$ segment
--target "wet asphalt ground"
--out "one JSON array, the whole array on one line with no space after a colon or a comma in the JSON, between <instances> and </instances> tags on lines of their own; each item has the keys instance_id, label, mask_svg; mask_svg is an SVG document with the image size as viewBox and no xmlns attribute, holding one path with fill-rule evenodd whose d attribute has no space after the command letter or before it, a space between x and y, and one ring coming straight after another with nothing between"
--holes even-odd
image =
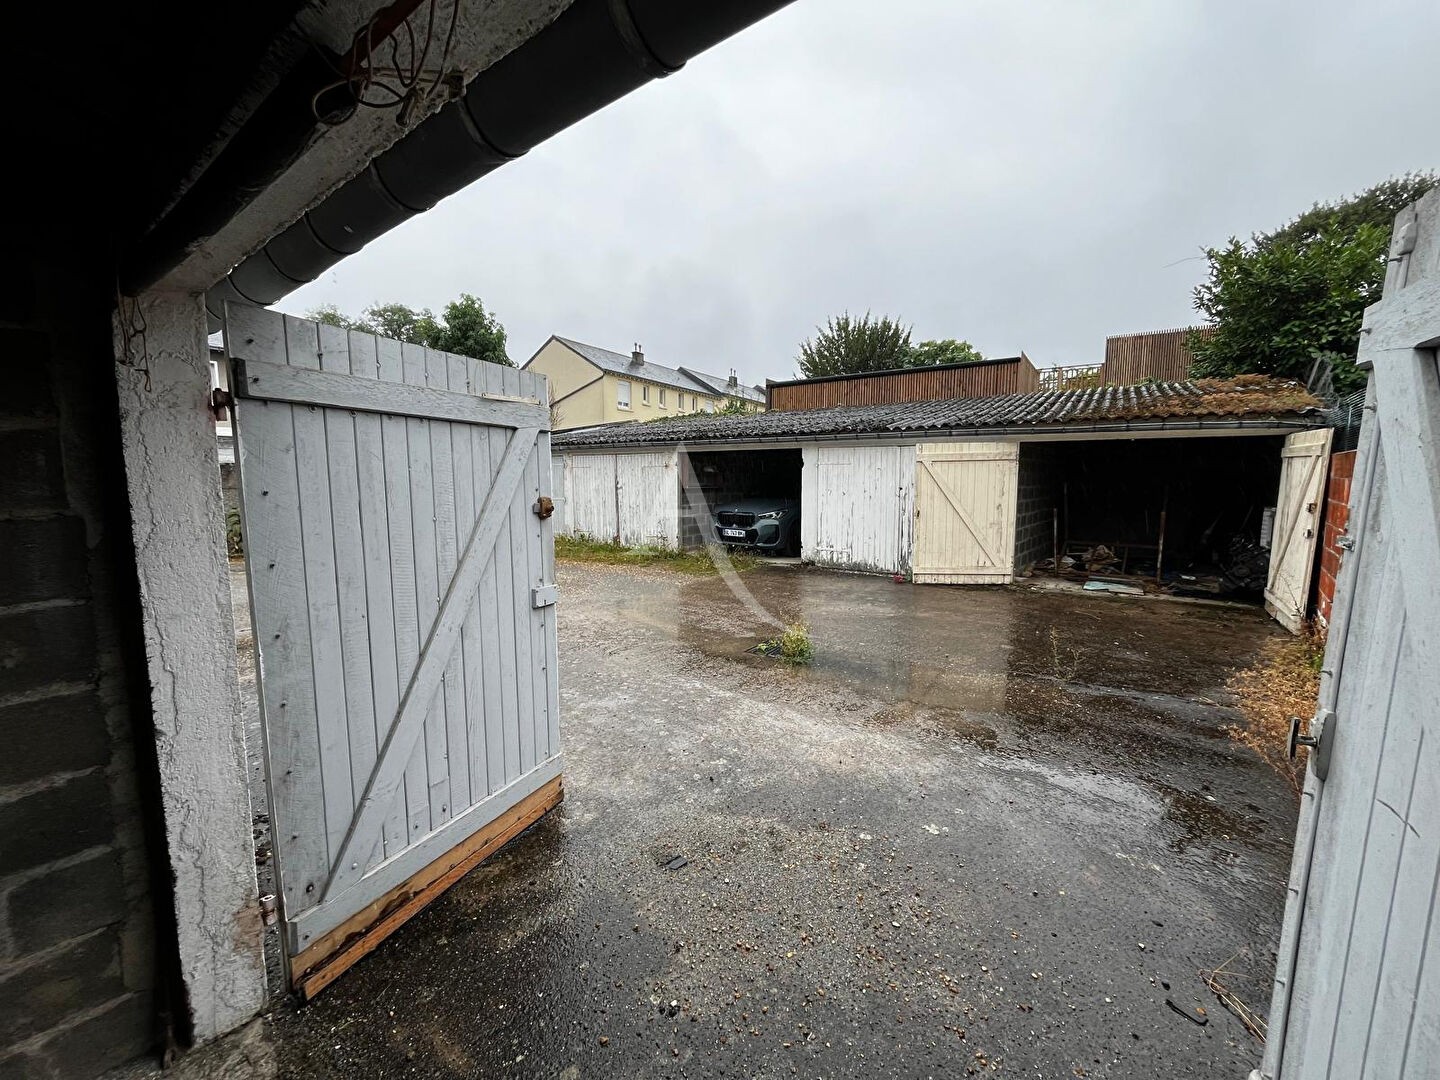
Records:
<instances>
[{"instance_id":1,"label":"wet asphalt ground","mask_svg":"<svg viewBox=\"0 0 1440 1080\"><path fill-rule=\"evenodd\" d=\"M919 588L870 577L762 567L741 577L764 610L809 623L817 659L793 670L744 651L774 630L719 579L589 565L562 565L560 615L566 799L561 808L461 882L307 1007L280 1006L269 1025L283 1077L745 1077L1242 1077L1259 1061L1259 1044L1200 981L1198 971L1226 964L1228 986L1261 1014L1266 1007L1296 809L1287 784L1226 737L1225 677L1278 631L1257 611L1027 590Z\"/></svg>"}]
</instances>

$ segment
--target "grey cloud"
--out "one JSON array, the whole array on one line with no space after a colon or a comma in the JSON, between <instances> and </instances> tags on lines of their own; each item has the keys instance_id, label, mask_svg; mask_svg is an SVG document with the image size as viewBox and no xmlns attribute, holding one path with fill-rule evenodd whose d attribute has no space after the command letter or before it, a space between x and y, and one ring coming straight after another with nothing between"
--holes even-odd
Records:
<instances>
[{"instance_id":1,"label":"grey cloud","mask_svg":"<svg viewBox=\"0 0 1440 1080\"><path fill-rule=\"evenodd\" d=\"M748 382L792 375L796 344L829 315L844 309L893 313L913 323L917 337L964 337L995 356L1024 349L1040 364L1098 361L1106 334L1190 323L1201 246L1277 224L1317 199L1340 196L1390 174L1440 164L1424 102L1440 99L1440 8L1426 2L1074 2L978 3L799 0L791 7L579 125L383 238L280 305L297 312L327 301L355 311L376 299L437 307L463 290L481 295L510 329L512 356L524 360L552 331L622 350L638 339L655 360L722 372L734 367Z\"/></svg>"}]
</instances>

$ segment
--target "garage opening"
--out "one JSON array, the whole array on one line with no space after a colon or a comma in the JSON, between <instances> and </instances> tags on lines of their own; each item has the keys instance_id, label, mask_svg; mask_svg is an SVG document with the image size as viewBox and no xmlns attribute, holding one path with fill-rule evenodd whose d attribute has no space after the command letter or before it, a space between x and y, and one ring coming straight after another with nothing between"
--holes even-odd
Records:
<instances>
[{"instance_id":1,"label":"garage opening","mask_svg":"<svg viewBox=\"0 0 1440 1080\"><path fill-rule=\"evenodd\" d=\"M1277 436L1224 437L1022 443L1020 447L1015 570L1180 594L1260 600L1266 581L1272 520L1278 492L1284 438Z\"/></svg>"},{"instance_id":2,"label":"garage opening","mask_svg":"<svg viewBox=\"0 0 1440 1080\"><path fill-rule=\"evenodd\" d=\"M800 541L802 452L798 449L747 449L743 450L691 452L684 467L681 500L681 545L690 549L714 541L750 548L761 554L798 556Z\"/></svg>"}]
</instances>

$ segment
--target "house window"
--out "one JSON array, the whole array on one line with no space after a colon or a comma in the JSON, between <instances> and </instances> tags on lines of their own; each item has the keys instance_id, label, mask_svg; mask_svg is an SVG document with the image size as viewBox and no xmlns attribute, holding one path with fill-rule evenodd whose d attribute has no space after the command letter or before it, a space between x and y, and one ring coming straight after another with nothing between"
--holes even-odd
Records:
<instances>
[{"instance_id":1,"label":"house window","mask_svg":"<svg viewBox=\"0 0 1440 1080\"><path fill-rule=\"evenodd\" d=\"M683 411L685 407L685 395L681 393L677 395L677 410Z\"/></svg>"},{"instance_id":2,"label":"house window","mask_svg":"<svg viewBox=\"0 0 1440 1080\"><path fill-rule=\"evenodd\" d=\"M650 400L650 386L642 384L641 391L641 399L643 404L649 404Z\"/></svg>"},{"instance_id":3,"label":"house window","mask_svg":"<svg viewBox=\"0 0 1440 1080\"><path fill-rule=\"evenodd\" d=\"M629 409L631 406L631 384L627 381L617 381L617 406L622 409Z\"/></svg>"},{"instance_id":4,"label":"house window","mask_svg":"<svg viewBox=\"0 0 1440 1080\"><path fill-rule=\"evenodd\" d=\"M658 403L661 408L667 407L666 396L666 390L662 387L658 392Z\"/></svg>"}]
</instances>

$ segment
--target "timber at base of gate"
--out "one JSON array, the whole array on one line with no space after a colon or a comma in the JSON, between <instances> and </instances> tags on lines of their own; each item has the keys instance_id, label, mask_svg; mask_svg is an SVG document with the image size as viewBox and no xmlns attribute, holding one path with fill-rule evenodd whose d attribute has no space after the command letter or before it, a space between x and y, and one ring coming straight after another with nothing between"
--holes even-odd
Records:
<instances>
[{"instance_id":1,"label":"timber at base of gate","mask_svg":"<svg viewBox=\"0 0 1440 1080\"><path fill-rule=\"evenodd\" d=\"M292 986L304 1001L311 999L465 875L535 823L563 800L562 778L557 776L450 851L310 945L291 962Z\"/></svg>"}]
</instances>

